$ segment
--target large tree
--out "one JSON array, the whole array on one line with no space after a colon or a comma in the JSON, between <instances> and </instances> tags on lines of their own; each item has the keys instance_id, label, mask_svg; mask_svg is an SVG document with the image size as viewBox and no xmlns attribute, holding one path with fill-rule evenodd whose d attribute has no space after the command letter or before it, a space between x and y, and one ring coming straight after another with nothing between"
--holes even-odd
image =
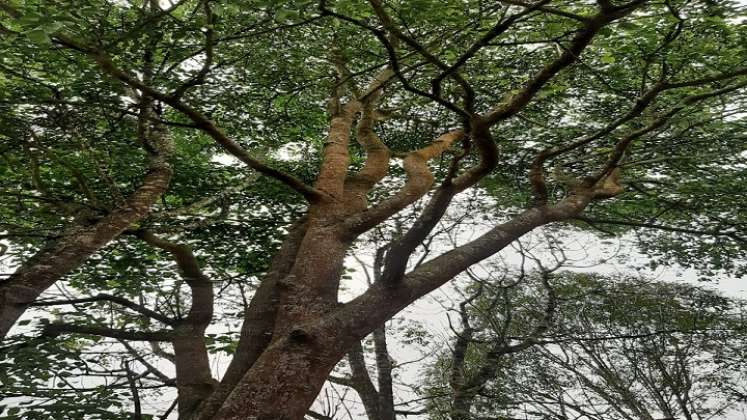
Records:
<instances>
[{"instance_id":1,"label":"large tree","mask_svg":"<svg viewBox=\"0 0 747 420\"><path fill-rule=\"evenodd\" d=\"M247 1L239 3L214 0L144 1L79 0L62 2L0 1L2 172L2 228L16 267L0 284L0 331L4 336L31 305L53 305L37 300L46 290L64 279L79 292L68 304L102 303L138 314L108 326L105 317L91 316L86 324L59 321L44 327L47 334L95 334L126 341L171 342L177 378L179 417L186 419L302 419L336 363L360 340L404 308L539 226L574 223L618 235L636 228L642 249L656 258L698 268L704 273L744 271L744 118L747 57L743 8L734 2L676 0L582 1ZM396 230L383 249L380 280L345 304L338 299L347 253L365 235L413 205L418 214ZM460 194L468 190L488 192L470 196L485 201L497 221L478 236L417 264L411 258L448 211L467 211ZM243 321L230 365L218 383L211 372L206 331L215 317L216 299L239 300ZM179 277L164 274L176 267Z\"/></svg>"}]
</instances>

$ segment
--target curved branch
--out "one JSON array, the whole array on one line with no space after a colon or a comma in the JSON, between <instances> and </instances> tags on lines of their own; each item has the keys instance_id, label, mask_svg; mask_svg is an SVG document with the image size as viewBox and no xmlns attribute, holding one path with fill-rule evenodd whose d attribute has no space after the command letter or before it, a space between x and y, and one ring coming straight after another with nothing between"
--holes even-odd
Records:
<instances>
[{"instance_id":1,"label":"curved branch","mask_svg":"<svg viewBox=\"0 0 747 420\"><path fill-rule=\"evenodd\" d=\"M155 99L167 104L176 110L182 113L194 122L195 126L210 136L228 152L251 168L261 173L284 183L311 201L321 198L323 194L294 177L279 170L271 167L255 159L238 143L230 138L211 120L199 111L181 101L178 96L168 95L144 83L135 76L116 66L109 55L104 51L98 48L86 45L67 35L60 34L55 36L55 41L64 46L86 54L93 58L102 71L127 85L142 92Z\"/></svg>"},{"instance_id":2,"label":"curved branch","mask_svg":"<svg viewBox=\"0 0 747 420\"><path fill-rule=\"evenodd\" d=\"M471 46L452 64L446 68L435 78L431 82L433 93L440 96L442 81L448 77L454 77L460 68L466 64L469 59L473 57L483 48L489 45L491 41L502 34L521 18L537 10L542 10L545 4L549 3L552 0L543 0L531 5L527 5L523 11L512 15L496 24ZM468 112L472 112L475 95L474 91L471 87L465 90L465 107ZM465 80L460 76L455 79L464 87L465 84L469 86Z\"/></svg>"},{"instance_id":3,"label":"curved branch","mask_svg":"<svg viewBox=\"0 0 747 420\"><path fill-rule=\"evenodd\" d=\"M211 394L218 383L213 379L204 334L213 317L214 295L212 285L208 277L204 275L190 247L184 244L176 243L160 238L148 231L142 231L137 233L141 239L152 246L159 248L171 254L177 265L184 280L190 288L192 301L188 315L176 324L172 342L174 349L174 361L178 379L177 383L178 393L178 408L180 415L192 412L197 405Z\"/></svg>"},{"instance_id":4,"label":"curved branch","mask_svg":"<svg viewBox=\"0 0 747 420\"><path fill-rule=\"evenodd\" d=\"M529 208L510 220L495 227L479 237L422 264L401 278L394 281L376 283L360 296L345 304L338 310L328 315L332 319L322 318L323 323L329 321L350 332L352 337L362 337L370 331L417 299L441 286L469 267L495 254L520 237L538 227L549 223L568 220L581 213L594 198L593 191L579 189L552 207ZM370 314L366 317L355 316L361 313Z\"/></svg>"},{"instance_id":5,"label":"curved branch","mask_svg":"<svg viewBox=\"0 0 747 420\"><path fill-rule=\"evenodd\" d=\"M164 157L156 157L151 162L149 171L143 179L142 184L124 203L92 226L78 227L59 238L49 242L30 259L23 264L6 280L0 284L0 337L4 337L26 308L45 290L63 276L75 269L89 257L123 232L133 224L145 217L148 213L152 204L167 190L172 173L170 165L166 162Z\"/></svg>"},{"instance_id":6,"label":"curved branch","mask_svg":"<svg viewBox=\"0 0 747 420\"><path fill-rule=\"evenodd\" d=\"M570 46L556 59L548 64L538 73L519 91L504 103L491 110L484 118L489 125L493 125L514 115L530 102L543 86L562 70L575 62L583 50L588 46L599 31L608 24L632 12L636 8L632 6L608 11L604 11L586 20L582 28L571 41ZM644 1L640 0L634 3L639 4Z\"/></svg>"},{"instance_id":7,"label":"curved branch","mask_svg":"<svg viewBox=\"0 0 747 420\"><path fill-rule=\"evenodd\" d=\"M378 18L385 30L398 39L402 41L432 64L441 69L444 77L451 77L457 82L464 91L465 101L465 110L460 112L460 114L472 115L474 112L473 106L475 95L474 89L457 71L461 65L453 68L449 66L427 50L414 39L407 35L397 28L391 18L387 13L380 0L368 0ZM441 81L432 84L432 95L438 98L442 98L441 93Z\"/></svg>"},{"instance_id":8,"label":"curved branch","mask_svg":"<svg viewBox=\"0 0 747 420\"><path fill-rule=\"evenodd\" d=\"M384 82L392 73L391 69L387 69L377 76L365 95L366 99L363 104L361 115L357 125L356 139L366 152L366 160L364 166L356 173L348 176L345 182L345 197L347 213L351 213L364 210L367 204L367 193L382 179L387 175L391 156L390 150L379 138L374 131L373 127L376 120L376 105L381 94L381 88Z\"/></svg>"},{"instance_id":9,"label":"curved branch","mask_svg":"<svg viewBox=\"0 0 747 420\"><path fill-rule=\"evenodd\" d=\"M623 157L627 149L633 141L653 131L666 125L672 117L689 106L696 104L704 100L741 89L747 86L747 80L727 87L689 96L680 101L681 102L664 114L660 116L647 126L633 132L624 137L617 142L608 161L602 169L594 175L585 180L588 186L601 184L602 182L615 171L620 161ZM600 191L603 198L606 194L606 191Z\"/></svg>"},{"instance_id":10,"label":"curved branch","mask_svg":"<svg viewBox=\"0 0 747 420\"><path fill-rule=\"evenodd\" d=\"M466 120L470 118L469 114L454 104L441 97L430 92L419 89L411 84L408 79L404 76L401 66L399 58L397 57L395 43L389 40L385 32L377 28L371 26L357 19L337 13L326 7L326 0L320 0L319 5L320 13L325 16L331 16L342 21L347 22L370 32L376 37L386 50L389 61L389 65L397 78L405 90L417 95L431 100L439 104L445 108L459 115Z\"/></svg>"},{"instance_id":11,"label":"curved branch","mask_svg":"<svg viewBox=\"0 0 747 420\"><path fill-rule=\"evenodd\" d=\"M433 184L434 179L427 162L446 151L454 142L461 140L464 136L464 132L460 130L454 130L441 136L427 146L407 154L403 161L404 169L407 175L407 180L404 186L392 197L348 219L345 223L348 234L354 236L364 232L377 225L419 199L425 195Z\"/></svg>"},{"instance_id":12,"label":"curved branch","mask_svg":"<svg viewBox=\"0 0 747 420\"><path fill-rule=\"evenodd\" d=\"M545 204L547 200L547 191L545 183L543 165L548 160L588 144L609 134L622 125L638 117L662 92L687 87L693 87L737 77L747 74L747 66L730 71L697 79L677 82L669 82L662 79L641 95L636 101L634 106L626 113L595 133L577 140L567 145L555 148L548 148L538 153L533 160L529 172L529 177L534 193L536 203L540 205ZM713 92L684 98L683 103L693 103L707 98L734 90L734 88L725 88ZM664 118L669 119L682 109L678 107L667 113ZM657 120L652 123L653 129L664 124L665 120ZM642 135L651 130L646 130Z\"/></svg>"},{"instance_id":13,"label":"curved branch","mask_svg":"<svg viewBox=\"0 0 747 420\"><path fill-rule=\"evenodd\" d=\"M554 148L548 148L538 153L533 160L530 167L529 176L530 182L532 186L536 202L539 206L547 203L547 189L545 184L543 164L548 160L588 144L609 134L622 125L640 115L654 100L665 88L665 84L661 82L655 85L637 99L635 104L627 113L613 121L603 128L592 134L577 140L565 146Z\"/></svg>"},{"instance_id":14,"label":"curved branch","mask_svg":"<svg viewBox=\"0 0 747 420\"><path fill-rule=\"evenodd\" d=\"M182 244L171 242L158 237L149 231L140 231L137 236L150 245L166 251L171 254L180 270L182 276L192 292L192 304L188 315L185 319L180 321L180 323L187 323L204 330L211 321L213 313L213 295L212 284L207 276L205 276L189 246Z\"/></svg>"}]
</instances>

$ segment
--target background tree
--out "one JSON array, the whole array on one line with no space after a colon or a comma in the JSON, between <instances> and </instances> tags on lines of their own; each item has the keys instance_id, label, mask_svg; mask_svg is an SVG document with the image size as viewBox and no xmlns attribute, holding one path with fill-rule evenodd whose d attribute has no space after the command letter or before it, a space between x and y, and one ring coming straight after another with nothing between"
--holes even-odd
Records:
<instances>
[{"instance_id":1,"label":"background tree","mask_svg":"<svg viewBox=\"0 0 747 420\"><path fill-rule=\"evenodd\" d=\"M553 325L537 333L547 318L548 300L538 299L532 283L543 281L540 276L531 276L511 284L509 290L484 286L462 305L463 325L450 352L445 352L431 372L431 418L471 418L646 419L680 418L691 419L722 418L741 404L744 369L742 359L744 335L743 302L727 298L703 288L639 279L600 278L583 274L560 274L553 276L550 301L557 301ZM442 383L454 390L445 393Z\"/></svg>"},{"instance_id":2,"label":"background tree","mask_svg":"<svg viewBox=\"0 0 747 420\"><path fill-rule=\"evenodd\" d=\"M15 269L0 284L0 331L4 336L30 306L60 304L39 299L51 286L73 288L64 304L86 306L43 327L46 336L99 335L127 343L141 370L121 366L134 396L140 374L169 383L146 364L130 342L170 343L172 348L152 351L175 362L179 417L187 419L302 418L335 365L360 340L410 304L539 226L578 223L620 234L637 227L667 235L654 241L642 235L642 245L649 253L701 269L742 274L744 249L743 178L745 63L743 8L733 2L668 1L494 2L367 1L273 2L254 0L237 5L213 0L122 2L79 0L62 3L1 1L3 182L2 223ZM387 244L379 281L345 304L337 299L348 253L362 236L416 203L419 213ZM449 210L460 211L459 194L468 190L488 192L495 219L481 235L415 265L411 259ZM233 357L218 383L206 353L216 341ZM34 342L24 332L21 344L5 346L8 357Z\"/></svg>"}]
</instances>

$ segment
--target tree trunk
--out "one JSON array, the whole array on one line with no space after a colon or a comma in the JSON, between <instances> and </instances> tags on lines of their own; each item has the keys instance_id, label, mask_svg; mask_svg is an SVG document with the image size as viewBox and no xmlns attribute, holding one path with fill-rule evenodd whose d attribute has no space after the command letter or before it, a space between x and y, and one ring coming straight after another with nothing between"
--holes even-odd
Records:
<instances>
[{"instance_id":1,"label":"tree trunk","mask_svg":"<svg viewBox=\"0 0 747 420\"><path fill-rule=\"evenodd\" d=\"M344 355L352 340L342 341L331 332L332 325L326 325L313 332L292 332L272 344L262 355L230 395L214 419L224 420L301 420L314 401L329 374L336 364Z\"/></svg>"},{"instance_id":2,"label":"tree trunk","mask_svg":"<svg viewBox=\"0 0 747 420\"><path fill-rule=\"evenodd\" d=\"M459 158L455 159L449 176L410 230L390 247L381 279L353 301L340 305L336 299L347 247L361 234L375 227L427 194L435 180L426 162L440 155L466 135L462 130L451 131L427 146L409 153L402 163L408 178L403 188L388 199L367 208L365 197L370 187L385 175L389 154L369 128L374 103L353 101L343 105L339 91L330 100L331 119L329 133L308 214L308 229L301 240L290 273L267 286L276 289L278 300L271 342L251 366L243 366L246 372L227 397L216 416L199 412L195 418L227 420L300 420L304 417L333 368L353 344L372 332L405 307L444 284L469 267L495 254L528 232L542 225L576 216L595 198L603 198L594 183L573 188L566 197L550 207L545 202L529 209L478 238L427 262L406 274L408 258L437 224L454 196L475 184L497 166L497 148L489 132L491 126L516 114L526 105L546 82L571 63L604 25L632 11L634 6L597 15L585 22L563 54L543 68L519 93L487 114L470 118L469 135L479 154L479 163L457 175ZM355 116L360 113L359 140L369 156L363 171L348 175L349 157L348 153L349 135ZM378 90L383 85L375 80L372 90ZM245 319L256 317L259 313L248 313ZM261 297L274 294L265 291Z\"/></svg>"},{"instance_id":3,"label":"tree trunk","mask_svg":"<svg viewBox=\"0 0 747 420\"><path fill-rule=\"evenodd\" d=\"M213 286L210 280L203 272L194 254L189 246L162 239L147 231L142 231L138 236L147 243L171 254L185 282L190 287L192 304L186 317L177 321L174 331L174 337L172 341L177 378L178 406L180 416L193 412L199 403L209 397L218 383L212 376L204 334L212 319L214 311L214 299Z\"/></svg>"},{"instance_id":4,"label":"tree trunk","mask_svg":"<svg viewBox=\"0 0 747 420\"><path fill-rule=\"evenodd\" d=\"M335 238L336 230L327 228L329 220L314 221L303 241L291 274L279 283L281 302L272 344L265 350L227 398L215 419L224 420L252 419L261 420L301 420L313 402L332 369L354 343L369 334L409 304L445 283L471 265L499 251L518 238L537 227L553 221L563 220L580 212L592 198L592 193L578 193L570 196L553 207L530 209L471 242L421 265L415 270L392 283L376 283L364 294L342 306L336 305L337 284L345 255L346 243Z\"/></svg>"}]
</instances>

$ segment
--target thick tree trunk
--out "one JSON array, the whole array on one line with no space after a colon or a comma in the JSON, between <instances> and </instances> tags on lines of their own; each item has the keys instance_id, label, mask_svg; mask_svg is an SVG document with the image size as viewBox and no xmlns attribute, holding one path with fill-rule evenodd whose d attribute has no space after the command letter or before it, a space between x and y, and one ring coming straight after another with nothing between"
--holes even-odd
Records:
<instances>
[{"instance_id":1,"label":"thick tree trunk","mask_svg":"<svg viewBox=\"0 0 747 420\"><path fill-rule=\"evenodd\" d=\"M271 342L279 303L278 282L288 276L295 260L300 244L304 237L308 227L307 218L303 217L290 228L288 235L278 252L274 257L269 271L257 289L245 313L239 342L235 353L217 389L190 415L183 415L179 416L192 420L211 420L232 390Z\"/></svg>"},{"instance_id":2,"label":"thick tree trunk","mask_svg":"<svg viewBox=\"0 0 747 420\"><path fill-rule=\"evenodd\" d=\"M302 419L315 399L329 374L336 364L345 354L347 348L352 344L352 340L342 341L332 332L334 325L320 326L313 331L293 332L274 342L261 356L229 396L214 419L227 420L298 420Z\"/></svg>"},{"instance_id":3,"label":"thick tree trunk","mask_svg":"<svg viewBox=\"0 0 747 420\"><path fill-rule=\"evenodd\" d=\"M277 289L278 302L271 342L248 369L223 403L214 420L299 420L303 418L333 368L353 344L369 334L405 307L453 278L468 267L498 252L515 240L537 227L579 214L598 193L593 185L584 185L554 206L540 205L525 211L510 221L494 228L478 239L443 254L405 275L409 256L440 220L453 197L476 183L496 167L498 150L488 130L491 126L516 114L528 103L544 84L572 62L604 25L632 11L632 7L599 14L589 19L574 37L568 50L541 70L519 93L484 116L471 118L469 135L480 156L480 163L458 175L459 157L453 161L449 176L411 229L390 248L381 281L371 286L367 292L347 304L337 304L337 293L347 247L361 234L378 225L427 194L434 180L427 163L464 137L464 132L454 129L427 146L408 154L402 163L408 178L403 188L387 200L366 209L366 191L385 175L390 154L370 130L373 104L353 101L343 105L338 91L330 102L331 117L329 137L324 149L322 165L314 189L319 192L310 201L308 229L300 243L290 273L270 287ZM359 126L359 141L370 156L363 171L348 175L348 152L349 134L354 118L360 112ZM198 414L198 418L207 420L211 417Z\"/></svg>"},{"instance_id":4,"label":"thick tree trunk","mask_svg":"<svg viewBox=\"0 0 747 420\"><path fill-rule=\"evenodd\" d=\"M378 283L373 285L365 294L335 311L325 297L330 297L330 290L325 287L325 282L332 282L336 287L344 257L344 244L311 229L304 243L309 248L300 252L290 277L293 281L280 287L292 297L283 300L277 320L284 319L282 326L276 327L273 343L266 349L226 399L215 419L224 420L252 419L263 420L300 420L311 405L332 369L352 345L376 329L385 321L418 298L441 285L468 266L497 252L527 232L548 222L579 211L588 203L588 197L580 198L573 196L557 209L532 209L490 232L468 246L458 248L428 263L393 284ZM303 274L304 278L293 278L294 273Z\"/></svg>"},{"instance_id":5,"label":"thick tree trunk","mask_svg":"<svg viewBox=\"0 0 747 420\"><path fill-rule=\"evenodd\" d=\"M178 409L180 416L191 413L199 403L209 396L215 389L217 382L211 375L210 363L204 337L204 328L193 331L176 331L178 336L171 342L174 348L178 395ZM182 329L187 330L189 327Z\"/></svg>"},{"instance_id":6,"label":"thick tree trunk","mask_svg":"<svg viewBox=\"0 0 747 420\"><path fill-rule=\"evenodd\" d=\"M337 304L337 289L347 247L346 236L338 229L334 217L313 217L318 214L325 214L321 205L310 210L309 228L301 244L290 274L278 283L280 301L272 342L246 373L226 399L214 419L225 420L253 419L260 420L301 420L313 402L331 371L354 343L369 334L409 304L445 283L470 266L496 253L531 230L550 222L568 219L583 210L593 197L593 191L578 191L552 207L532 208L469 243L454 249L420 266L408 274L392 280L377 282L364 294L344 305Z\"/></svg>"},{"instance_id":7,"label":"thick tree trunk","mask_svg":"<svg viewBox=\"0 0 747 420\"><path fill-rule=\"evenodd\" d=\"M226 399L215 419L301 419L309 408L333 367L344 355L350 345L354 342L352 338L342 339L339 331L325 330L329 325L319 321L337 308L339 283L350 239L344 237L341 223L347 211L345 204L345 184L349 161L348 151L349 135L355 114L360 110L360 103L355 101L342 105L337 97L333 102L329 136L323 152L323 163L314 188L325 193L325 198L311 204L297 248L288 242L296 239L291 235L286 241L285 251L292 251L292 268L286 276L278 279L270 286L276 288L277 310L273 324L272 341L252 364ZM248 313L246 318L251 318L258 313ZM263 309L259 305L255 311Z\"/></svg>"}]
</instances>

